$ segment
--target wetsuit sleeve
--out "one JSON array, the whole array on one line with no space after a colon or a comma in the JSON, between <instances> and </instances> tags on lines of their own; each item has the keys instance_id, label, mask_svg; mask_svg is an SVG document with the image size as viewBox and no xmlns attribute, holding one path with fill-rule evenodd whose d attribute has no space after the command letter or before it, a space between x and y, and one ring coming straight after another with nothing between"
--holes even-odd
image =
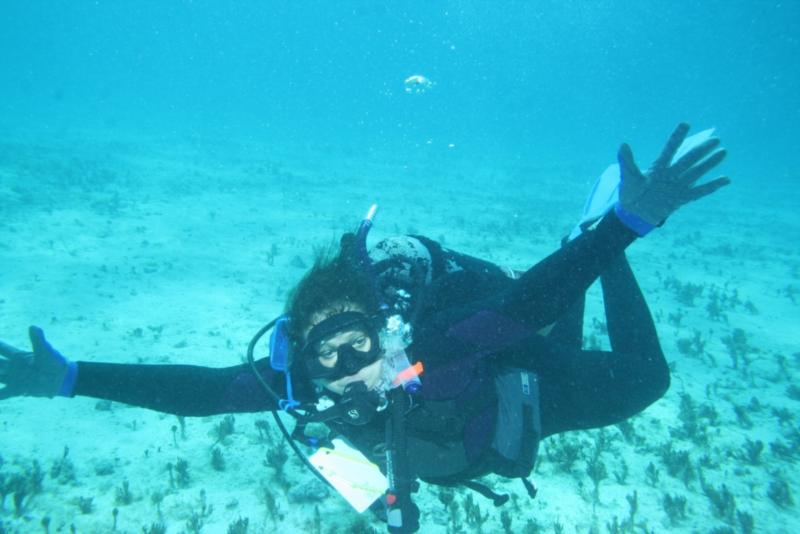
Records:
<instances>
[{"instance_id":1,"label":"wetsuit sleeve","mask_svg":"<svg viewBox=\"0 0 800 534\"><path fill-rule=\"evenodd\" d=\"M587 289L637 236L626 227L611 213L604 218L594 230L586 232L528 270L519 278L497 286L497 290L488 296L450 307L442 306L443 299L432 299L433 305L424 306L428 311L415 326L415 341L432 364L436 360L443 362L480 350L492 351L513 344L534 334L567 314L572 305L580 300Z\"/></svg>"},{"instance_id":2,"label":"wetsuit sleeve","mask_svg":"<svg viewBox=\"0 0 800 534\"><path fill-rule=\"evenodd\" d=\"M154 365L78 362L78 377L74 395L105 399L183 416L205 416L226 413L252 412L276 409L275 403L262 388L248 364L225 368L214 368L186 365ZM281 383L283 376L276 373L269 367L268 360L264 359L255 363L265 379L280 395L286 389Z\"/></svg>"},{"instance_id":3,"label":"wetsuit sleeve","mask_svg":"<svg viewBox=\"0 0 800 534\"><path fill-rule=\"evenodd\" d=\"M537 330L554 322L562 317L600 275L638 236L629 229L611 212L602 219L595 229L584 233L529 269L502 294L486 303L489 307L532 330Z\"/></svg>"}]
</instances>

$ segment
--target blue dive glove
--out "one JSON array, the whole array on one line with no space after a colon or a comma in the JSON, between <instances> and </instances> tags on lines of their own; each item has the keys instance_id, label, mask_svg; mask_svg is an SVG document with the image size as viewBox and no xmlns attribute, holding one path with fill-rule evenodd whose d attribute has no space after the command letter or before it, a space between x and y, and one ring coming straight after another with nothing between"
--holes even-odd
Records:
<instances>
[{"instance_id":1,"label":"blue dive glove","mask_svg":"<svg viewBox=\"0 0 800 534\"><path fill-rule=\"evenodd\" d=\"M621 181L618 201L614 208L616 214L620 220L639 235L643 236L655 227L661 224L682 205L708 195L731 182L727 177L720 177L700 185L695 185L699 179L723 160L726 154L725 149L719 149L720 140L713 137L701 143L673 161L689 130L689 124L681 123L676 128L667 142L661 154L646 173L641 172L635 162L631 148L626 143L621 146L618 153Z\"/></svg>"},{"instance_id":2,"label":"blue dive glove","mask_svg":"<svg viewBox=\"0 0 800 534\"><path fill-rule=\"evenodd\" d=\"M0 381L5 387L0 390L0 400L16 396L35 396L40 397L71 396L74 390L77 374L77 364L68 360L51 346L47 341L42 330L35 326L30 326L29 331L32 352L27 352L8 345L0 341Z\"/></svg>"}]
</instances>

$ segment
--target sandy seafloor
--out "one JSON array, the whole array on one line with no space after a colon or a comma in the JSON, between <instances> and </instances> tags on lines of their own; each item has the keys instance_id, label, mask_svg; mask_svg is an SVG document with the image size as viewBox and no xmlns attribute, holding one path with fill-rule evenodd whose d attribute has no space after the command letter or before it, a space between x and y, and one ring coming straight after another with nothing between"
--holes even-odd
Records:
<instances>
[{"instance_id":1,"label":"sandy seafloor","mask_svg":"<svg viewBox=\"0 0 800 534\"><path fill-rule=\"evenodd\" d=\"M263 144L226 144L206 139L116 139L111 142L86 133L68 141L44 136L3 139L0 150L0 334L5 342L26 347L28 324L41 325L56 348L73 360L226 366L240 363L253 332L282 311L283 299L309 263L313 245L327 244L355 225L373 200L382 206L371 241L396 233L421 232L454 248L523 270L553 250L575 221L594 175L583 167L558 168L521 161L424 153L412 163L381 154L316 147L279 151ZM750 186L729 169L735 184L713 198L683 209L662 228L630 247L629 256L653 311L674 376L666 397L632 420L632 427L606 429L598 458L607 469L596 496L586 468L598 441L598 432L570 433L567 442L544 441L534 477L540 495L531 502L517 480L490 479L493 489L513 493L512 501L500 510L469 490L457 489L456 502L474 499L486 517L482 527L469 523L459 510L453 523L435 488L424 485L416 498L422 510L423 532L502 532L501 511L508 511L514 532L747 532L747 514L753 518L756 532L799 532L800 487L797 377L800 373L800 266L798 196L792 189L778 190L765 178ZM25 497L18 511L10 494L0 509L1 531L27 533L45 531L41 519L50 517L49 532L111 533L117 508L116 531L133 533L162 520L170 533L191 532L190 517L202 517L202 532L225 532L239 518L248 518L250 532L362 532L385 527L368 517L360 518L337 495L319 498L326 490L292 458L283 485L264 463L268 448L255 423L272 418L267 414L235 415L235 432L218 444L227 463L224 472L210 466L215 428L224 417L187 418L184 436L172 436L177 417L87 398L55 399L21 398L0 402L0 472L6 481L16 473L30 473L36 460L45 474L40 493ZM602 302L595 287L590 293L586 324L587 344L602 338ZM167 464L188 460L190 480L186 487L171 487ZM685 516L668 517L663 502L665 495L686 499ZM558 451L579 443L581 456L568 468ZM634 528L613 527L629 518L633 493L639 499ZM707 494L725 495L724 485L734 500L715 508ZM118 490L127 481L133 500L117 503ZM689 462L666 462L665 444ZM275 497L275 508L266 506L264 487ZM92 510L80 510L80 499L92 498ZM74 479L62 462L66 448ZM152 494L164 494L158 510ZM784 499L788 487L795 505Z\"/></svg>"}]
</instances>

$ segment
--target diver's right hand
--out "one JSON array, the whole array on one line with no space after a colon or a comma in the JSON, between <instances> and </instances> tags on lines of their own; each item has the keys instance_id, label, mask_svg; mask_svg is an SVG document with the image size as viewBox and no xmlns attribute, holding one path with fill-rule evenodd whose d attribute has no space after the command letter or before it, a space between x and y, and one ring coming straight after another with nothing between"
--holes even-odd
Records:
<instances>
[{"instance_id":1,"label":"diver's right hand","mask_svg":"<svg viewBox=\"0 0 800 534\"><path fill-rule=\"evenodd\" d=\"M74 387L77 370L77 364L69 361L48 343L42 330L34 325L28 329L32 352L23 351L0 341L0 384L6 386L0 390L0 400L18 396L53 397L57 395L70 396Z\"/></svg>"}]
</instances>

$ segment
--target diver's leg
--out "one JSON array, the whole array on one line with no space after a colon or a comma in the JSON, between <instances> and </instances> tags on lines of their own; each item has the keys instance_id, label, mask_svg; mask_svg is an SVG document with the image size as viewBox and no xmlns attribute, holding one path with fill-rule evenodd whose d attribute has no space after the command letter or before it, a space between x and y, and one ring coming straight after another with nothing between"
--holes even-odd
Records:
<instances>
[{"instance_id":1,"label":"diver's leg","mask_svg":"<svg viewBox=\"0 0 800 534\"><path fill-rule=\"evenodd\" d=\"M547 335L548 339L555 343L574 350L581 350L583 345L583 330L585 307L586 294L584 291L580 296L570 307L564 315L555 322ZM562 241L562 247L570 241L565 237Z\"/></svg>"},{"instance_id":2,"label":"diver's leg","mask_svg":"<svg viewBox=\"0 0 800 534\"><path fill-rule=\"evenodd\" d=\"M543 436L570 430L593 428L618 423L640 412L663 395L669 386L669 370L658 340L652 318L643 295L624 256L620 255L601 276L612 351L579 351L553 344L539 348L533 358L534 368L539 374Z\"/></svg>"},{"instance_id":3,"label":"diver's leg","mask_svg":"<svg viewBox=\"0 0 800 534\"><path fill-rule=\"evenodd\" d=\"M601 282L610 344L613 352L646 355L653 359L653 364L666 364L660 345L654 323L645 299L624 253L623 252L601 276Z\"/></svg>"}]
</instances>

